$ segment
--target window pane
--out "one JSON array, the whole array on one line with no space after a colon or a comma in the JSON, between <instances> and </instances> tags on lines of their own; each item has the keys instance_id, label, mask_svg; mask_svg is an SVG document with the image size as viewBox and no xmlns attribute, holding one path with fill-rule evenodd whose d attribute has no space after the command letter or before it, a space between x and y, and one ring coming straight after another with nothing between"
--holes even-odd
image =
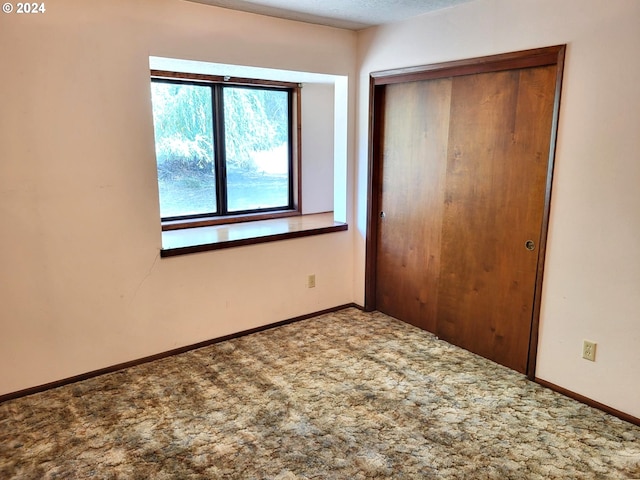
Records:
<instances>
[{"instance_id":1,"label":"window pane","mask_svg":"<svg viewBox=\"0 0 640 480\"><path fill-rule=\"evenodd\" d=\"M289 116L288 93L284 91L235 87L224 87L225 140L227 180L227 202L229 212L270 208L285 207L289 206Z\"/></svg>"},{"instance_id":2,"label":"window pane","mask_svg":"<svg viewBox=\"0 0 640 480\"><path fill-rule=\"evenodd\" d=\"M211 88L204 86L152 82L152 97L161 218L216 212L216 202Z\"/></svg>"}]
</instances>

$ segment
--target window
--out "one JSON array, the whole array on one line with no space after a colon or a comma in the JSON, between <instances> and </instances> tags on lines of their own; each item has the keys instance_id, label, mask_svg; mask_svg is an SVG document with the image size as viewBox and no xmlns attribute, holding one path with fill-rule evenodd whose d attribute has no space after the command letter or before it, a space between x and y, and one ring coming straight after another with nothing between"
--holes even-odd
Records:
<instances>
[{"instance_id":1,"label":"window","mask_svg":"<svg viewBox=\"0 0 640 480\"><path fill-rule=\"evenodd\" d=\"M151 70L151 86L161 218L164 224L188 226L214 224L298 214L299 163L298 146L299 118L294 107L299 101L299 88L296 84L191 74L181 74Z\"/></svg>"}]
</instances>

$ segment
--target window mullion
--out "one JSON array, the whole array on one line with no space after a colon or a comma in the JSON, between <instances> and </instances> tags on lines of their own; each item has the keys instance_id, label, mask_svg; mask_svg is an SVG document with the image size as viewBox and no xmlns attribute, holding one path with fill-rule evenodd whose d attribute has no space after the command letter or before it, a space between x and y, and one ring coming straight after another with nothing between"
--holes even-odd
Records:
<instances>
[{"instance_id":1,"label":"window mullion","mask_svg":"<svg viewBox=\"0 0 640 480\"><path fill-rule=\"evenodd\" d=\"M222 85L212 85L213 95L212 94L214 122L215 154L215 171L217 198L217 211L219 215L228 215L227 198L227 194L225 140L224 117L224 106Z\"/></svg>"}]
</instances>

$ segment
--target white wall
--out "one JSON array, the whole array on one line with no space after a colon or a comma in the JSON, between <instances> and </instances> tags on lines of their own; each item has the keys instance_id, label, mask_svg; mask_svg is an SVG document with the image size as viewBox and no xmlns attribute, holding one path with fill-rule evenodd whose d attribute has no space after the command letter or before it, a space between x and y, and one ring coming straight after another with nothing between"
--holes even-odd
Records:
<instances>
[{"instance_id":1,"label":"white wall","mask_svg":"<svg viewBox=\"0 0 640 480\"><path fill-rule=\"evenodd\" d=\"M334 117L335 89L333 84L305 83L302 90L302 123L303 127L302 138L303 178L302 182L303 200L302 205L304 214L333 211L334 197Z\"/></svg>"},{"instance_id":2,"label":"white wall","mask_svg":"<svg viewBox=\"0 0 640 480\"><path fill-rule=\"evenodd\" d=\"M353 301L352 278L353 235L352 231L164 259L158 257L161 241L149 85L149 55L354 77L356 33L253 15L179 0L56 0L40 15L0 14L0 218L0 395L187 345ZM307 290L305 280L309 273L317 274L317 288Z\"/></svg>"},{"instance_id":3,"label":"white wall","mask_svg":"<svg viewBox=\"0 0 640 480\"><path fill-rule=\"evenodd\" d=\"M469 3L388 26L369 29L359 35L358 61L360 76L356 192L357 237L356 242L355 282L356 302L363 302L367 156L368 74L373 71L439 62L568 43L561 110L542 306L537 376L543 379L640 418L640 176L640 3L636 0L517 0L476 0ZM583 338L598 342L597 361L592 363L580 358Z\"/></svg>"}]
</instances>

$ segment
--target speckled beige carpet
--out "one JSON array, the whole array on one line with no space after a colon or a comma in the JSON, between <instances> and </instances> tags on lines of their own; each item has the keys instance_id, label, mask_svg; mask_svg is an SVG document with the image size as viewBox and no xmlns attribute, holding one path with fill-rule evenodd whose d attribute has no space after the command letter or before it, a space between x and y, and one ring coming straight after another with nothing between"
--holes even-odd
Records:
<instances>
[{"instance_id":1,"label":"speckled beige carpet","mask_svg":"<svg viewBox=\"0 0 640 480\"><path fill-rule=\"evenodd\" d=\"M640 428L573 401L530 382L518 374L441 341L427 333L383 315L349 309L218 344L192 352L1 404L0 409L0 479L45 479L219 479L605 479L640 478Z\"/></svg>"}]
</instances>

